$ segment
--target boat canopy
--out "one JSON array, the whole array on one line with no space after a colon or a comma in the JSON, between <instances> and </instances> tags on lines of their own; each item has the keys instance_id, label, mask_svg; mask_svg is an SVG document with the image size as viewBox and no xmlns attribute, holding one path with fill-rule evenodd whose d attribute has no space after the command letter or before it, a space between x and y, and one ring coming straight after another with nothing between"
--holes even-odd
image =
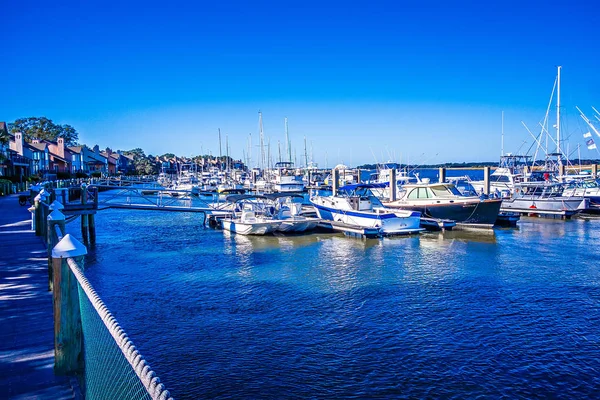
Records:
<instances>
[{"instance_id":1,"label":"boat canopy","mask_svg":"<svg viewBox=\"0 0 600 400\"><path fill-rule=\"evenodd\" d=\"M363 183L355 184L351 184L340 187L338 190L341 191L351 192L360 189L384 188L390 185L386 182L382 183L373 183L367 184Z\"/></svg>"},{"instance_id":2,"label":"boat canopy","mask_svg":"<svg viewBox=\"0 0 600 400\"><path fill-rule=\"evenodd\" d=\"M285 193L279 192L281 193L275 193L265 194L264 197L273 200L281 198L289 197L300 198L305 198L301 195L296 193Z\"/></svg>"},{"instance_id":3,"label":"boat canopy","mask_svg":"<svg viewBox=\"0 0 600 400\"><path fill-rule=\"evenodd\" d=\"M234 203L242 200L251 199L269 199L264 195L243 194L237 194L233 195L230 195L226 197L226 201Z\"/></svg>"}]
</instances>

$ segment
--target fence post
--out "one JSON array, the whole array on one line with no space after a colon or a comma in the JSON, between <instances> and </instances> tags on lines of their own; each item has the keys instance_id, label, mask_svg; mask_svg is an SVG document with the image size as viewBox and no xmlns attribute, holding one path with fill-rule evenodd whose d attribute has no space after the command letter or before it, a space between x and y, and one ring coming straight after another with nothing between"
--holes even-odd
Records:
<instances>
[{"instance_id":1,"label":"fence post","mask_svg":"<svg viewBox=\"0 0 600 400\"><path fill-rule=\"evenodd\" d=\"M46 198L46 193L43 188L34 198L35 215L35 232L36 236L43 236L43 218L42 216L43 212L43 208L42 203Z\"/></svg>"},{"instance_id":2,"label":"fence post","mask_svg":"<svg viewBox=\"0 0 600 400\"><path fill-rule=\"evenodd\" d=\"M85 205L87 202L88 184L87 186L84 182L81 186L81 203L84 208L80 217L81 219L81 224L82 238L84 243L88 243L88 215L86 214Z\"/></svg>"},{"instance_id":3,"label":"fence post","mask_svg":"<svg viewBox=\"0 0 600 400\"><path fill-rule=\"evenodd\" d=\"M55 231L55 226L58 225L61 231L61 236L65 236L65 215L60 211L64 208L60 202L54 201L49 208L52 212L48 215L47 222L47 240L48 262L48 279L49 277L48 285L49 291L53 291L53 271L52 250L58 243L59 239Z\"/></svg>"},{"instance_id":4,"label":"fence post","mask_svg":"<svg viewBox=\"0 0 600 400\"><path fill-rule=\"evenodd\" d=\"M78 284L76 278L71 272L68 263L68 258L72 258L83 269L84 257L87 253L87 248L68 233L52 250L52 256L54 273L53 280L54 289L53 294L54 318L55 346L55 363L54 370L57 375L63 375L81 371L83 366L83 338L81 316L79 302Z\"/></svg>"}]
</instances>

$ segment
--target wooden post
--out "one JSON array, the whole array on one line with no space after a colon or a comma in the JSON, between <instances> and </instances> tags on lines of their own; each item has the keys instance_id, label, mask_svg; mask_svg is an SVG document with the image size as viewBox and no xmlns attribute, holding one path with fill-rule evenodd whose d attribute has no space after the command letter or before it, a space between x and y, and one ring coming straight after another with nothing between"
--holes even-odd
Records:
<instances>
[{"instance_id":1,"label":"wooden post","mask_svg":"<svg viewBox=\"0 0 600 400\"><path fill-rule=\"evenodd\" d=\"M598 172L598 166L597 164L593 164L592 166L591 173L593 178L597 178Z\"/></svg>"},{"instance_id":2,"label":"wooden post","mask_svg":"<svg viewBox=\"0 0 600 400\"><path fill-rule=\"evenodd\" d=\"M88 215L86 214L85 205L87 202L87 185L83 184L81 186L81 203L84 207L81 216L80 215L81 221L81 226L82 238L84 243L88 243L88 230L89 232L88 223Z\"/></svg>"},{"instance_id":3,"label":"wooden post","mask_svg":"<svg viewBox=\"0 0 600 400\"><path fill-rule=\"evenodd\" d=\"M523 169L523 180L524 182L528 182L529 180L529 168L528 166L524 166Z\"/></svg>"},{"instance_id":4,"label":"wooden post","mask_svg":"<svg viewBox=\"0 0 600 400\"><path fill-rule=\"evenodd\" d=\"M55 363L54 370L57 375L63 375L81 371L83 366L83 336L79 300L78 285L75 277L71 272L67 260L70 256L83 269L84 257L87 253L87 249L68 233L55 247L52 252L54 274L53 279L54 288L53 295L54 319L55 345Z\"/></svg>"},{"instance_id":5,"label":"wooden post","mask_svg":"<svg viewBox=\"0 0 600 400\"><path fill-rule=\"evenodd\" d=\"M490 194L490 167L484 167L484 185L483 189L484 193L486 196Z\"/></svg>"},{"instance_id":6,"label":"wooden post","mask_svg":"<svg viewBox=\"0 0 600 400\"><path fill-rule=\"evenodd\" d=\"M357 169L357 178L356 183L362 183L361 174L361 169Z\"/></svg>"},{"instance_id":7,"label":"wooden post","mask_svg":"<svg viewBox=\"0 0 600 400\"><path fill-rule=\"evenodd\" d=\"M332 172L332 184L331 182L332 188L332 196L336 196L339 188L339 170L335 169L333 169Z\"/></svg>"},{"instance_id":8,"label":"wooden post","mask_svg":"<svg viewBox=\"0 0 600 400\"><path fill-rule=\"evenodd\" d=\"M96 243L96 233L95 218L95 214L93 213L88 215L89 229L89 235L91 245Z\"/></svg>"},{"instance_id":9,"label":"wooden post","mask_svg":"<svg viewBox=\"0 0 600 400\"><path fill-rule=\"evenodd\" d=\"M57 205L51 205L52 211L48 216L47 231L47 240L48 262L48 278L49 276L48 287L49 291L53 291L53 270L52 251L59 241L57 236L55 232L55 226L58 225L59 226L63 236L64 236L66 227L65 226L65 217L60 210Z\"/></svg>"},{"instance_id":10,"label":"wooden post","mask_svg":"<svg viewBox=\"0 0 600 400\"><path fill-rule=\"evenodd\" d=\"M440 167L439 170L439 183L444 183L446 179L446 168L442 167Z\"/></svg>"},{"instance_id":11,"label":"wooden post","mask_svg":"<svg viewBox=\"0 0 600 400\"><path fill-rule=\"evenodd\" d=\"M389 191L390 189L389 197L389 201L391 202L396 201L397 197L396 195L397 193L396 169L394 168L390 170L390 174Z\"/></svg>"}]
</instances>

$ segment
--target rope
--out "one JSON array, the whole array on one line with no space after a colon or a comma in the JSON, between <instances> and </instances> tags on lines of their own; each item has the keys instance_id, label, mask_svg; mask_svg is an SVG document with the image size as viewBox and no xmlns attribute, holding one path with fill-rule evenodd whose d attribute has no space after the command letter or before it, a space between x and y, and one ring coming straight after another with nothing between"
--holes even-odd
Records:
<instances>
[{"instance_id":1,"label":"rope","mask_svg":"<svg viewBox=\"0 0 600 400\"><path fill-rule=\"evenodd\" d=\"M81 288L100 317L102 321L130 365L148 393L153 400L173 400L169 392L156 375L136 348L125 332L100 298L87 279L76 262L73 258L68 258L67 262L70 268L77 280Z\"/></svg>"}]
</instances>

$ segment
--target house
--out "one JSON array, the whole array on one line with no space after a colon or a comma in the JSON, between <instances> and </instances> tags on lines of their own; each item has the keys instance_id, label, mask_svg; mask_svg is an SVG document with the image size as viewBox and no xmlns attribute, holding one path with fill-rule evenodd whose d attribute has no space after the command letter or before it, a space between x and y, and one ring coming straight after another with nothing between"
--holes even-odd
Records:
<instances>
[{"instance_id":1,"label":"house","mask_svg":"<svg viewBox=\"0 0 600 400\"><path fill-rule=\"evenodd\" d=\"M108 161L107 157L103 156L101 153L98 145L95 145L93 149L88 148L84 155L84 172L88 173L99 172L104 173L104 174L108 173Z\"/></svg>"}]
</instances>

